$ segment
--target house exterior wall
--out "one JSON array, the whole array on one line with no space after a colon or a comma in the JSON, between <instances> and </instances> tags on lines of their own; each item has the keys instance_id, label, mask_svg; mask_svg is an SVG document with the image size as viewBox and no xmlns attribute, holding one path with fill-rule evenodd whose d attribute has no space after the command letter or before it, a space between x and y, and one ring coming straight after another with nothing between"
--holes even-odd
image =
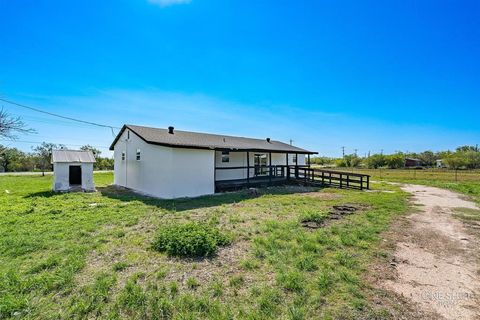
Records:
<instances>
[{"instance_id":1,"label":"house exterior wall","mask_svg":"<svg viewBox=\"0 0 480 320\"><path fill-rule=\"evenodd\" d=\"M213 194L215 190L213 161L214 157L214 150L207 150L165 147L146 143L131 131L127 142L128 132L127 128L114 146L114 184L132 189L139 192L156 197L169 199L183 197L192 197ZM140 160L136 160L136 149L140 149ZM122 160L122 152L125 152L125 160Z\"/></svg>"},{"instance_id":2,"label":"house exterior wall","mask_svg":"<svg viewBox=\"0 0 480 320\"><path fill-rule=\"evenodd\" d=\"M95 189L93 177L93 163L53 163L54 170L54 174L53 185L52 187L54 191L67 191L70 189L69 176L69 166L81 166L82 182L81 186L83 190L90 191L96 190Z\"/></svg>"},{"instance_id":3,"label":"house exterior wall","mask_svg":"<svg viewBox=\"0 0 480 320\"><path fill-rule=\"evenodd\" d=\"M231 167L247 167L247 152L230 152L229 154L230 162L222 162L222 151L215 151L215 161L216 167L226 168ZM215 180L218 181L226 180L245 179L247 178L247 168L243 169L216 170L216 174ZM286 165L286 153L272 153L272 165ZM262 152L249 152L249 158L250 166L254 166L254 154L261 154ZM305 154L298 154L298 165L305 165ZM289 154L288 165L294 165L294 154ZM250 169L250 177L254 176L254 169ZM267 166L269 163L269 153L263 153L267 155Z\"/></svg>"}]
</instances>

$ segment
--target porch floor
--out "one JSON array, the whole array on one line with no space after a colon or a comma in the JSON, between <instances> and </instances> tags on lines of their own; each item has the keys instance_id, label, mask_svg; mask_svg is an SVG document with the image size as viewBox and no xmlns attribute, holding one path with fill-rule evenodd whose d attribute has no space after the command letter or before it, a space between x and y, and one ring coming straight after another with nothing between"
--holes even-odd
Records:
<instances>
[{"instance_id":1,"label":"porch floor","mask_svg":"<svg viewBox=\"0 0 480 320\"><path fill-rule=\"evenodd\" d=\"M224 180L216 181L215 186L216 192L219 192L244 188L247 186L253 187L257 187L270 185L280 185L286 183L287 179L284 177L272 176L271 179L267 176L258 176L256 177L251 177L248 182L247 179Z\"/></svg>"}]
</instances>

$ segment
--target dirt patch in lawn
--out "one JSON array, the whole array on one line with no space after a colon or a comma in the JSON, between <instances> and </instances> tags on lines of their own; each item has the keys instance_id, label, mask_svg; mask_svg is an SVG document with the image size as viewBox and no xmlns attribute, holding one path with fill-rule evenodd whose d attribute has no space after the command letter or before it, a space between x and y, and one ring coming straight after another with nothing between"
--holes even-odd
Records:
<instances>
[{"instance_id":1,"label":"dirt patch in lawn","mask_svg":"<svg viewBox=\"0 0 480 320\"><path fill-rule=\"evenodd\" d=\"M305 219L300 222L303 228L310 229L316 229L330 225L333 222L340 220L349 215L365 210L368 206L357 204L344 204L342 205L335 205L331 207L327 216L322 219L315 218L313 219Z\"/></svg>"}]
</instances>

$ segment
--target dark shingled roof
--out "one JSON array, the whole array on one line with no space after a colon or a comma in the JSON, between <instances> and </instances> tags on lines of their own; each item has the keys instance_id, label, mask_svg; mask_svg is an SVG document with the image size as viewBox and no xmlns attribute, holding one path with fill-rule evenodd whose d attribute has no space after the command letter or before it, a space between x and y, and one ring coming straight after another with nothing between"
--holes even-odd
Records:
<instances>
[{"instance_id":1,"label":"dark shingled roof","mask_svg":"<svg viewBox=\"0 0 480 320\"><path fill-rule=\"evenodd\" d=\"M126 128L130 129L130 131L134 133L147 143L172 147L223 150L264 151L273 152L283 152L307 154L314 154L318 153L296 147L282 142L271 140L269 142L265 139L258 139L211 134L174 130L173 134L169 133L168 129L163 129L132 125L124 125L110 147L110 150L113 150L114 146Z\"/></svg>"}]
</instances>

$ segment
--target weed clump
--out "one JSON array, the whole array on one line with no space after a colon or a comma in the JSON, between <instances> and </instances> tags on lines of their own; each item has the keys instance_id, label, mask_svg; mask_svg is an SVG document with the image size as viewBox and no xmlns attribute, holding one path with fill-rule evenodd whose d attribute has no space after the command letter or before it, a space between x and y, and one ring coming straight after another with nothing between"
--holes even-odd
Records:
<instances>
[{"instance_id":1,"label":"weed clump","mask_svg":"<svg viewBox=\"0 0 480 320\"><path fill-rule=\"evenodd\" d=\"M224 234L217 228L204 224L193 222L188 223L167 225L160 228L153 243L153 248L158 251L167 253L167 255L185 257L202 257L214 255L219 245L220 246L228 245L231 241L230 237Z\"/></svg>"}]
</instances>

